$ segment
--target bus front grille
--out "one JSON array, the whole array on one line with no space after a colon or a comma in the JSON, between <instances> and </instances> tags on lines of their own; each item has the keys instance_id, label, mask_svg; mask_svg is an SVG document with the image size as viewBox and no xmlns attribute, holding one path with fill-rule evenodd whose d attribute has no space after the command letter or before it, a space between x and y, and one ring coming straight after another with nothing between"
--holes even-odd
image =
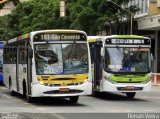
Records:
<instances>
[{"instance_id":1,"label":"bus front grille","mask_svg":"<svg viewBox=\"0 0 160 119\"><path fill-rule=\"evenodd\" d=\"M77 83L61 83L57 84L51 83L44 83L45 86L55 87L58 86L74 86L83 84L85 82L79 82Z\"/></svg>"},{"instance_id":2,"label":"bus front grille","mask_svg":"<svg viewBox=\"0 0 160 119\"><path fill-rule=\"evenodd\" d=\"M68 91L63 91L55 90L43 92L45 94L71 94L82 93L84 91L80 90L75 90L71 89Z\"/></svg>"}]
</instances>

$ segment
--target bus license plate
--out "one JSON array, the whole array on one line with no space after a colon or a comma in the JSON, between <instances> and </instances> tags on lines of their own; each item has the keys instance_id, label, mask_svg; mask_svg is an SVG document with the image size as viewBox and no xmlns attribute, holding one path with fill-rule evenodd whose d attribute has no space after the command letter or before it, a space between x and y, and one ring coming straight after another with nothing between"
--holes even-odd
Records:
<instances>
[{"instance_id":1,"label":"bus license plate","mask_svg":"<svg viewBox=\"0 0 160 119\"><path fill-rule=\"evenodd\" d=\"M69 92L69 88L60 88L59 91L62 92Z\"/></svg>"},{"instance_id":2,"label":"bus license plate","mask_svg":"<svg viewBox=\"0 0 160 119\"><path fill-rule=\"evenodd\" d=\"M128 86L127 85L126 90L134 90L136 88L133 86Z\"/></svg>"}]
</instances>

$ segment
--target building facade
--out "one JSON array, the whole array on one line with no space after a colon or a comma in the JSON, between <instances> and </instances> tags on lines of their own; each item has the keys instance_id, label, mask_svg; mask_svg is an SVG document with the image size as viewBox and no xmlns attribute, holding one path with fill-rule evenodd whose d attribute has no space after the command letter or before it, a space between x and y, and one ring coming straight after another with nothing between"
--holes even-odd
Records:
<instances>
[{"instance_id":1,"label":"building facade","mask_svg":"<svg viewBox=\"0 0 160 119\"><path fill-rule=\"evenodd\" d=\"M133 28L132 27L133 33L133 35L140 35L150 37L152 42L151 43L152 46L151 51L153 58L152 68L152 72L159 73L160 73L160 47L157 46L160 46L160 0L132 0L128 5L128 6L132 5L136 5L139 9L139 11L134 15L133 24L132 22ZM126 22L121 24L123 24L122 27L124 28L118 28L118 31L116 28L116 31L110 27L110 26L105 29L108 32L104 32L102 29L103 33L99 33L100 35L121 34L130 34L130 32L129 32L131 27L130 25L130 21L126 20L128 21L123 21Z\"/></svg>"},{"instance_id":2,"label":"building facade","mask_svg":"<svg viewBox=\"0 0 160 119\"><path fill-rule=\"evenodd\" d=\"M134 0L134 3L132 0L132 4L136 4L140 9L140 11L136 13L136 15L134 17L137 22L137 29L134 30L137 30L137 34L142 34L142 35L150 37L152 40L152 49L151 49L153 56L153 72L158 73L156 72L160 73L160 41L160 0Z\"/></svg>"},{"instance_id":3,"label":"building facade","mask_svg":"<svg viewBox=\"0 0 160 119\"><path fill-rule=\"evenodd\" d=\"M3 8L3 9L0 10L0 16L3 16L11 13L11 10L15 8L14 4L11 2L7 2Z\"/></svg>"},{"instance_id":4,"label":"building facade","mask_svg":"<svg viewBox=\"0 0 160 119\"><path fill-rule=\"evenodd\" d=\"M15 7L13 3L12 2L8 2L6 1L10 1L8 0L3 0L3 1L8 3L4 4L6 5L3 7L4 8L0 10L0 16L3 16L11 13L11 12ZM30 0L20 0L20 2L23 2L28 1Z\"/></svg>"}]
</instances>

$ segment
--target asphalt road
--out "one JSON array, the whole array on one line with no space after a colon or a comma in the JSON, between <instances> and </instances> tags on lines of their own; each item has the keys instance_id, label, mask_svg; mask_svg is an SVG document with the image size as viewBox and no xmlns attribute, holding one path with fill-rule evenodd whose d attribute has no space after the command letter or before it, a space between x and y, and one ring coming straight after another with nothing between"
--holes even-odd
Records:
<instances>
[{"instance_id":1,"label":"asphalt road","mask_svg":"<svg viewBox=\"0 0 160 119\"><path fill-rule=\"evenodd\" d=\"M151 92L141 93L137 93L137 94L134 99L129 99L124 95L126 94L119 94L107 93L99 94L98 97L86 96L81 96L77 104L71 104L68 99L52 98L37 98L34 103L28 103L23 96L19 95L14 96L10 96L10 93L8 89L3 86L0 86L0 113L1 113L0 117L3 117L3 119L51 119L49 118L56 119L68 119L73 118L71 119L77 118L84 119L81 117L85 116L88 119L93 118L91 119L96 119L99 117L98 116L106 118L106 114L115 113L115 114L120 113L121 116L124 112L126 117L128 113L160 113L160 87L153 87L153 89ZM4 118L6 117L12 117L10 118ZM123 114L122 117L124 116Z\"/></svg>"}]
</instances>

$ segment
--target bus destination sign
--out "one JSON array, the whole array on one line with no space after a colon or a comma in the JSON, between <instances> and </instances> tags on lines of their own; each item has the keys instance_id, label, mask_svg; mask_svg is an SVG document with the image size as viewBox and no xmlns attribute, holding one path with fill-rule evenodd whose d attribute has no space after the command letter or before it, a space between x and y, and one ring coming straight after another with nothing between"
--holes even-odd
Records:
<instances>
[{"instance_id":1,"label":"bus destination sign","mask_svg":"<svg viewBox=\"0 0 160 119\"><path fill-rule=\"evenodd\" d=\"M77 34L79 33L75 34L77 33L71 34L72 33L64 34L55 34L51 33L53 34L49 33L51 34L47 33L45 34L39 34L35 35L34 40L34 42L47 41L61 41L59 40L64 41L75 41L73 40L80 41L86 41L86 36L83 34Z\"/></svg>"},{"instance_id":2,"label":"bus destination sign","mask_svg":"<svg viewBox=\"0 0 160 119\"><path fill-rule=\"evenodd\" d=\"M148 39L121 39L115 38L117 39L114 38L112 39L106 39L106 44L114 44L118 45L116 44L123 45L150 45L150 40Z\"/></svg>"}]
</instances>

